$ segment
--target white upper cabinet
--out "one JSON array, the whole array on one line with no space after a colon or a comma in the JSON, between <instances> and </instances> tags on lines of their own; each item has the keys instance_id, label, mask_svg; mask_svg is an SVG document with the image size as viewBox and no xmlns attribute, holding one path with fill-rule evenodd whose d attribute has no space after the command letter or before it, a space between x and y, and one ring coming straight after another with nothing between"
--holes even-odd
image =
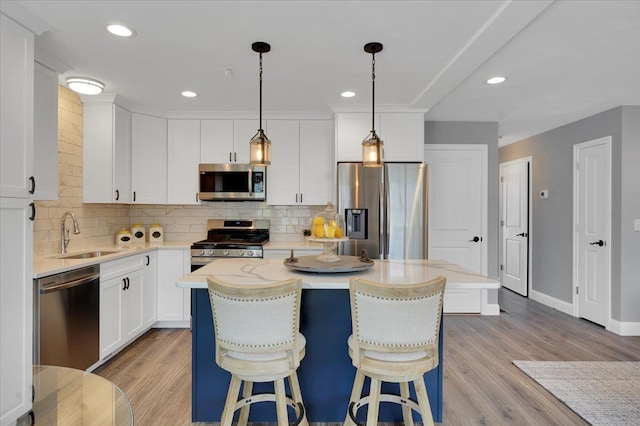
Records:
<instances>
[{"instance_id":1,"label":"white upper cabinet","mask_svg":"<svg viewBox=\"0 0 640 426\"><path fill-rule=\"evenodd\" d=\"M335 167L333 147L333 124L331 120L301 120L300 124L299 185L301 204L310 205L323 205L334 199L335 177Z\"/></svg>"},{"instance_id":2,"label":"white upper cabinet","mask_svg":"<svg viewBox=\"0 0 640 426\"><path fill-rule=\"evenodd\" d=\"M29 198L33 189L32 173L33 167L33 107L34 53L33 34L4 15L0 15L0 86L1 90L0 103L0 196L8 197Z\"/></svg>"},{"instance_id":3,"label":"white upper cabinet","mask_svg":"<svg viewBox=\"0 0 640 426\"><path fill-rule=\"evenodd\" d=\"M424 113L419 112L385 113L376 114L374 123L376 132L384 143L384 161L397 162L422 162L424 155ZM372 118L370 113L338 113L335 120L336 124L336 162L362 162L362 141L367 138L371 130Z\"/></svg>"},{"instance_id":4,"label":"white upper cabinet","mask_svg":"<svg viewBox=\"0 0 640 426\"><path fill-rule=\"evenodd\" d=\"M141 204L165 204L167 200L167 119L136 113L132 113L132 182L133 202Z\"/></svg>"},{"instance_id":5,"label":"white upper cabinet","mask_svg":"<svg viewBox=\"0 0 640 426\"><path fill-rule=\"evenodd\" d=\"M35 192L33 196L34 200L57 200L58 196L58 88L58 73L36 62L34 66L34 166L33 170L35 181Z\"/></svg>"},{"instance_id":6,"label":"white upper cabinet","mask_svg":"<svg viewBox=\"0 0 640 426\"><path fill-rule=\"evenodd\" d=\"M258 120L241 120L221 119L201 120L201 129L200 162L214 164L241 163L245 164L249 162L249 142L252 136L256 133L259 126Z\"/></svg>"},{"instance_id":7,"label":"white upper cabinet","mask_svg":"<svg viewBox=\"0 0 640 426\"><path fill-rule=\"evenodd\" d=\"M113 94L94 99L82 95L83 107L83 203L128 203L132 202L131 177L131 112L113 102Z\"/></svg>"},{"instance_id":8,"label":"white upper cabinet","mask_svg":"<svg viewBox=\"0 0 640 426\"><path fill-rule=\"evenodd\" d=\"M233 162L246 164L250 162L250 145L249 143L252 138L257 132L260 126L258 120L246 119L248 120L234 120L234 136L233 134L234 151ZM266 132L267 129L266 122L263 128Z\"/></svg>"},{"instance_id":9,"label":"white upper cabinet","mask_svg":"<svg viewBox=\"0 0 640 426\"><path fill-rule=\"evenodd\" d=\"M234 162L234 155L237 159L237 153L234 147L234 120L201 120L200 163L222 164Z\"/></svg>"},{"instance_id":10,"label":"white upper cabinet","mask_svg":"<svg viewBox=\"0 0 640 426\"><path fill-rule=\"evenodd\" d=\"M380 123L378 133L380 137L384 142L384 161L407 162L422 162L424 157L424 113L418 113L382 113L380 116Z\"/></svg>"},{"instance_id":11,"label":"white upper cabinet","mask_svg":"<svg viewBox=\"0 0 640 426\"><path fill-rule=\"evenodd\" d=\"M336 121L336 162L362 162L362 141L367 138L371 130L372 120L371 114L359 113L346 113L342 114L336 114L335 123ZM375 118L375 128L379 129L380 116L376 113Z\"/></svg>"},{"instance_id":12,"label":"white upper cabinet","mask_svg":"<svg viewBox=\"0 0 640 426\"><path fill-rule=\"evenodd\" d=\"M267 170L267 202L271 205L323 205L328 201L332 200L334 183L333 172L333 128L331 120L269 120L267 124L269 129L268 136L271 140L271 165Z\"/></svg>"},{"instance_id":13,"label":"white upper cabinet","mask_svg":"<svg viewBox=\"0 0 640 426\"><path fill-rule=\"evenodd\" d=\"M168 141L167 162L168 166L167 177L167 204L198 204L199 180L198 168L200 161L200 120L168 120Z\"/></svg>"}]
</instances>

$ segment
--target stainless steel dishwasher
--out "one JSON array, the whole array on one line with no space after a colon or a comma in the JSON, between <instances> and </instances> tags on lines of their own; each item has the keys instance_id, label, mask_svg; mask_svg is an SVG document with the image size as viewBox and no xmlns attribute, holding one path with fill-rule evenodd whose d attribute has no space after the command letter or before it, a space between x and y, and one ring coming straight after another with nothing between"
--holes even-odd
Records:
<instances>
[{"instance_id":1,"label":"stainless steel dishwasher","mask_svg":"<svg viewBox=\"0 0 640 426\"><path fill-rule=\"evenodd\" d=\"M34 364L70 367L85 370L99 360L99 298L100 294L99 277L99 265L79 269L34 280Z\"/></svg>"}]
</instances>

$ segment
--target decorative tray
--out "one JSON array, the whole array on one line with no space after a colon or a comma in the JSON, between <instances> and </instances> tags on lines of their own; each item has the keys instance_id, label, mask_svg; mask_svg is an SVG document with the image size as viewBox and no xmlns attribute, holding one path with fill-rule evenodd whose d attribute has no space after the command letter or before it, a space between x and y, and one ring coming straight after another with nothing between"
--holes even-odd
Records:
<instances>
[{"instance_id":1,"label":"decorative tray","mask_svg":"<svg viewBox=\"0 0 640 426\"><path fill-rule=\"evenodd\" d=\"M329 263L318 260L318 256L308 256L294 257L292 249L291 257L284 259L284 264L287 268L299 271L318 273L341 273L362 271L370 268L374 265L374 261L370 259L365 251L362 256L340 256L338 261L334 261Z\"/></svg>"}]
</instances>

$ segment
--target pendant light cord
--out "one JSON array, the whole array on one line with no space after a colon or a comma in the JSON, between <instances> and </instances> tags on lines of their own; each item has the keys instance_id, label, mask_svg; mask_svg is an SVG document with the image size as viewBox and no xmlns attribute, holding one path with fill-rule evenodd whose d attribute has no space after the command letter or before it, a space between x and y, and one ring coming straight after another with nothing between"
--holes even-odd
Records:
<instances>
[{"instance_id":1,"label":"pendant light cord","mask_svg":"<svg viewBox=\"0 0 640 426\"><path fill-rule=\"evenodd\" d=\"M259 128L261 132L262 130L262 76L263 72L262 59L262 52L260 52L259 55Z\"/></svg>"},{"instance_id":2,"label":"pendant light cord","mask_svg":"<svg viewBox=\"0 0 640 426\"><path fill-rule=\"evenodd\" d=\"M373 52L372 55L372 132L375 136L375 52Z\"/></svg>"}]
</instances>

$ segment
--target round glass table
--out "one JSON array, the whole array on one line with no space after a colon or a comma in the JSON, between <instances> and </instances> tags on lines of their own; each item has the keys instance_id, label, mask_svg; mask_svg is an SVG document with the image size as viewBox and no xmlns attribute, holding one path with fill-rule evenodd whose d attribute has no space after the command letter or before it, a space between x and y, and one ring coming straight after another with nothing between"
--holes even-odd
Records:
<instances>
[{"instance_id":1,"label":"round glass table","mask_svg":"<svg viewBox=\"0 0 640 426\"><path fill-rule=\"evenodd\" d=\"M134 425L133 412L129 401L121 389L109 381L97 375L76 369L54 366L33 366L33 380L35 392L35 397L32 410L36 425Z\"/></svg>"}]
</instances>

